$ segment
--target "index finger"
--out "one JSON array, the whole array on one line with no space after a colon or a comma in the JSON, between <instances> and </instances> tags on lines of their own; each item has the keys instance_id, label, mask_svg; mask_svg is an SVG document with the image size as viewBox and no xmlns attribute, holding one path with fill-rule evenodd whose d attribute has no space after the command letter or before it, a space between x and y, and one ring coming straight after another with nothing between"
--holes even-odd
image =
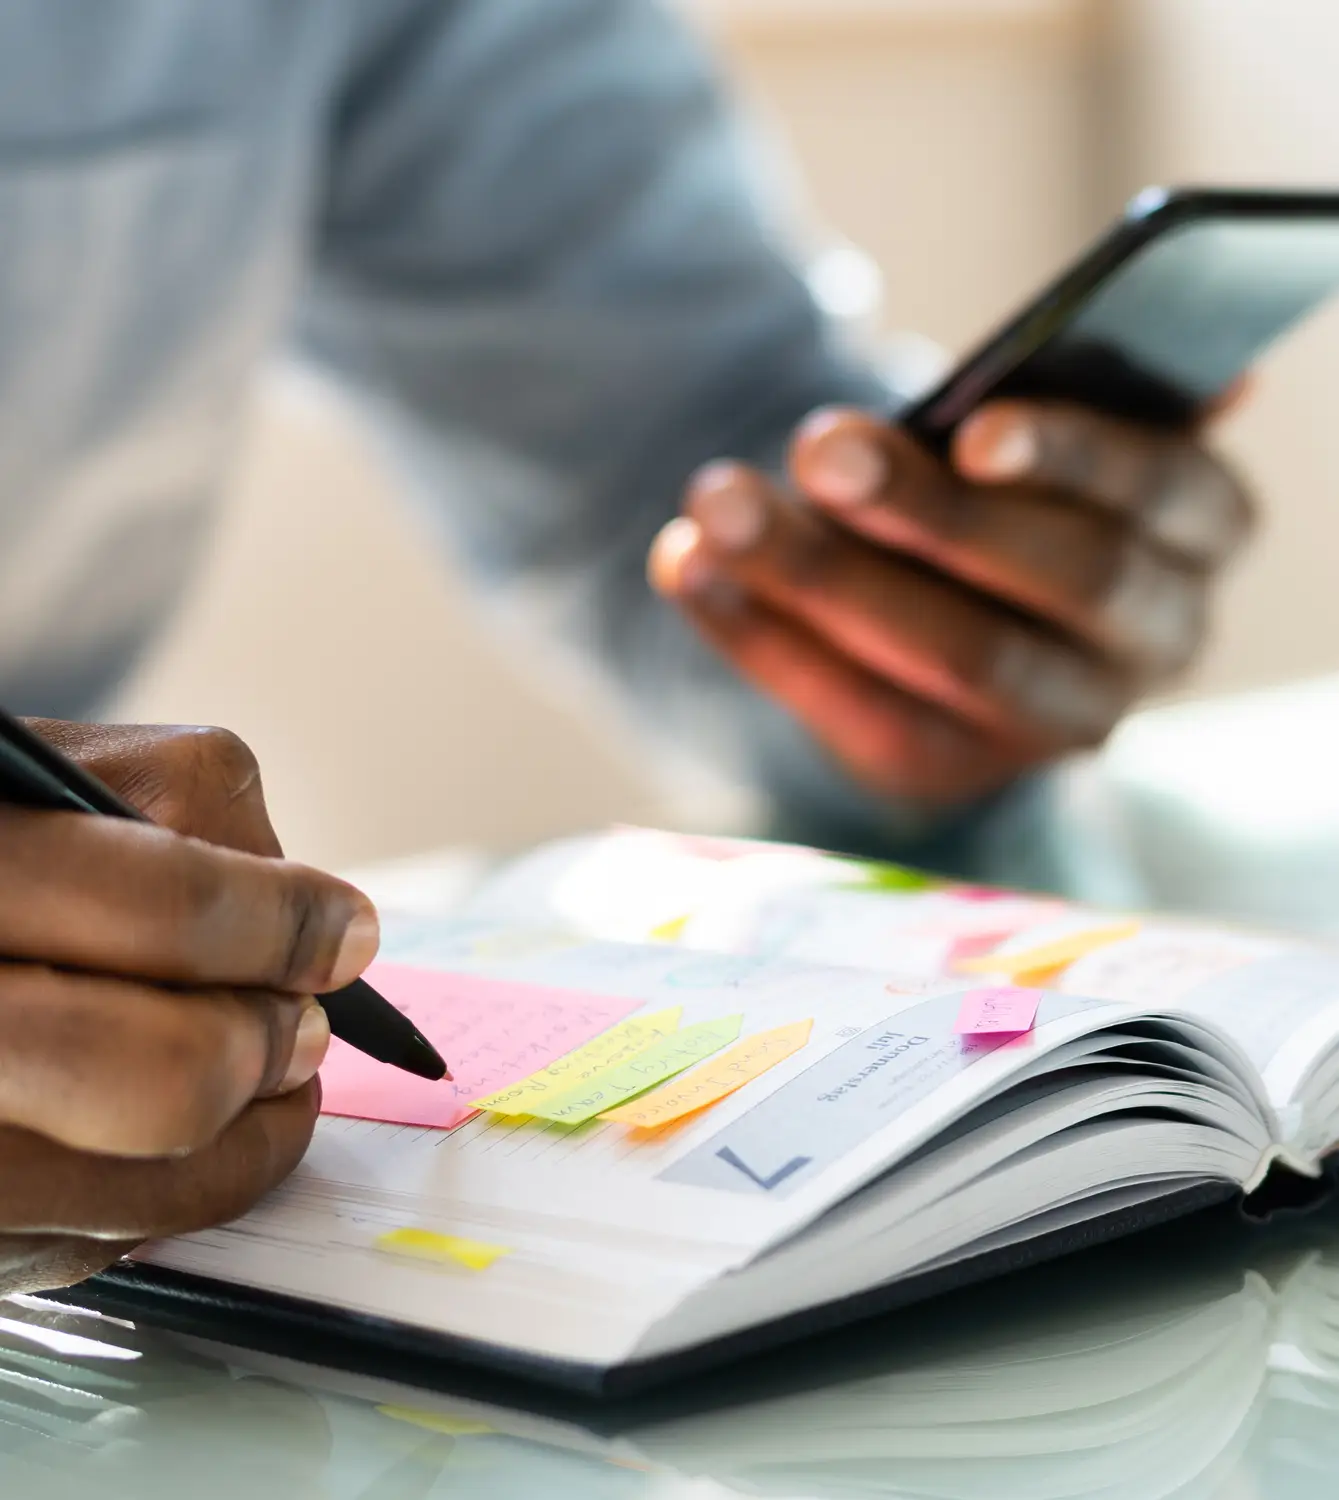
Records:
<instances>
[{"instance_id":1,"label":"index finger","mask_svg":"<svg viewBox=\"0 0 1339 1500\"><path fill-rule=\"evenodd\" d=\"M300 864L223 849L146 823L0 807L0 956L145 980L252 987L302 994L326 994L352 982L374 958L380 940L376 911L367 897L349 884Z\"/></svg>"}]
</instances>

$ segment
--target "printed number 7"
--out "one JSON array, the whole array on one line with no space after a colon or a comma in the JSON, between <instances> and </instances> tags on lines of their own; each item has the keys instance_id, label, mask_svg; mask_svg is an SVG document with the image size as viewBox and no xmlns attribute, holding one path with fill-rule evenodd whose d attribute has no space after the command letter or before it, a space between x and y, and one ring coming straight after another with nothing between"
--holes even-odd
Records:
<instances>
[{"instance_id":1,"label":"printed number 7","mask_svg":"<svg viewBox=\"0 0 1339 1500\"><path fill-rule=\"evenodd\" d=\"M812 1162L812 1158L796 1157L765 1178L760 1176L752 1169L729 1147L716 1151L717 1157L738 1170L765 1191L770 1191Z\"/></svg>"}]
</instances>

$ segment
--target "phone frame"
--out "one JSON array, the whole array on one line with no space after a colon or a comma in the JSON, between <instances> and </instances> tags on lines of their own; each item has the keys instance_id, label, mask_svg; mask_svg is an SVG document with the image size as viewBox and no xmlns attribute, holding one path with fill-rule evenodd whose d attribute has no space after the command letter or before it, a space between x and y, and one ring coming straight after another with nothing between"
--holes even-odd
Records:
<instances>
[{"instance_id":1,"label":"phone frame","mask_svg":"<svg viewBox=\"0 0 1339 1500\"><path fill-rule=\"evenodd\" d=\"M1086 254L1049 284L1032 302L967 355L950 374L897 416L897 422L934 448L941 449L955 428L975 409L986 402L1000 382L1046 343L1119 267L1157 238L1184 225L1206 221L1299 220L1339 219L1339 192L1149 187L1132 198L1118 223Z\"/></svg>"}]
</instances>

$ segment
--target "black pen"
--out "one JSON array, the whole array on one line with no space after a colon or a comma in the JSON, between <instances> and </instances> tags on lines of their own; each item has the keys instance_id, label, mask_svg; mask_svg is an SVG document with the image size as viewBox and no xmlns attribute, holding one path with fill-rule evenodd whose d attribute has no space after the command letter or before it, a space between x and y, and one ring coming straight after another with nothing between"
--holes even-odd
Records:
<instances>
[{"instance_id":1,"label":"black pen","mask_svg":"<svg viewBox=\"0 0 1339 1500\"><path fill-rule=\"evenodd\" d=\"M75 811L149 822L143 814L0 707L0 801L51 810ZM410 1020L362 979L336 992L317 998L327 1014L333 1035L375 1060L435 1082L447 1076L447 1064Z\"/></svg>"}]
</instances>

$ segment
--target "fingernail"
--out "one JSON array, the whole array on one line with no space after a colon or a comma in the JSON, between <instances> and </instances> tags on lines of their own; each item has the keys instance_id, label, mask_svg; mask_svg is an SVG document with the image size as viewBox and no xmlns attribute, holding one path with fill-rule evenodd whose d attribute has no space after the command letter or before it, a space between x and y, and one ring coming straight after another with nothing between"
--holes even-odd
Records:
<instances>
[{"instance_id":1,"label":"fingernail","mask_svg":"<svg viewBox=\"0 0 1339 1500\"><path fill-rule=\"evenodd\" d=\"M970 451L972 460L971 467L979 476L997 479L1012 479L1024 476L1035 469L1040 455L1037 434L1032 424L1020 418L1001 419L991 414L984 414L962 432L962 441Z\"/></svg>"},{"instance_id":2,"label":"fingernail","mask_svg":"<svg viewBox=\"0 0 1339 1500\"><path fill-rule=\"evenodd\" d=\"M331 1038L329 1021L325 1009L313 999L302 1012L297 1029L293 1050L287 1071L277 1091L281 1095L293 1092L307 1084L317 1073L326 1056Z\"/></svg>"},{"instance_id":3,"label":"fingernail","mask_svg":"<svg viewBox=\"0 0 1339 1500\"><path fill-rule=\"evenodd\" d=\"M1146 512L1148 531L1162 545L1212 563L1220 562L1232 554L1244 539L1249 523L1245 510L1239 502L1232 482L1226 473L1220 473L1207 480L1200 478L1191 479L1173 474Z\"/></svg>"},{"instance_id":4,"label":"fingernail","mask_svg":"<svg viewBox=\"0 0 1339 1500\"><path fill-rule=\"evenodd\" d=\"M330 978L330 989L341 988L360 976L376 956L380 945L379 921L375 909L369 903L356 909L345 930Z\"/></svg>"},{"instance_id":5,"label":"fingernail","mask_svg":"<svg viewBox=\"0 0 1339 1500\"><path fill-rule=\"evenodd\" d=\"M696 595L708 589L716 575L701 546L702 534L697 521L687 517L678 517L664 526L653 544L648 561L648 575L653 587L659 592L673 597Z\"/></svg>"},{"instance_id":6,"label":"fingernail","mask_svg":"<svg viewBox=\"0 0 1339 1500\"><path fill-rule=\"evenodd\" d=\"M822 498L839 505L853 505L868 502L876 497L887 481L888 469L884 456L874 443L849 434L836 433L816 439L812 451L809 479Z\"/></svg>"},{"instance_id":7,"label":"fingernail","mask_svg":"<svg viewBox=\"0 0 1339 1500\"><path fill-rule=\"evenodd\" d=\"M1122 705L1115 687L1084 661L1069 654L1037 644L1019 635L1007 639L996 658L993 683L996 690L1039 730L1071 737L1106 733L1119 716Z\"/></svg>"},{"instance_id":8,"label":"fingernail","mask_svg":"<svg viewBox=\"0 0 1339 1500\"><path fill-rule=\"evenodd\" d=\"M751 484L727 478L718 479L700 478L690 501L693 516L707 540L723 552L740 552L752 547L761 538L767 522L767 509L763 498Z\"/></svg>"}]
</instances>

